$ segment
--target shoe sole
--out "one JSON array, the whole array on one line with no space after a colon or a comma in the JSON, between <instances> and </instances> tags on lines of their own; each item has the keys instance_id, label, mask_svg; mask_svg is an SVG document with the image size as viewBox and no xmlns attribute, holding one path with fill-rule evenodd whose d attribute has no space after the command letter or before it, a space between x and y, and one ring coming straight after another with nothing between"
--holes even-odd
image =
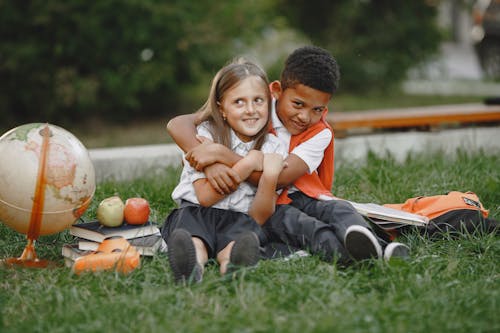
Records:
<instances>
[{"instance_id":1,"label":"shoe sole","mask_svg":"<svg viewBox=\"0 0 500 333\"><path fill-rule=\"evenodd\" d=\"M260 254L259 247L260 245L259 240L256 234L252 232L248 232L243 234L236 239L230 254L230 265L238 267L243 267L256 266L260 258Z\"/></svg>"},{"instance_id":2,"label":"shoe sole","mask_svg":"<svg viewBox=\"0 0 500 333\"><path fill-rule=\"evenodd\" d=\"M196 250L190 234L186 230L178 229L173 231L167 242L168 250L168 260L174 276L174 280L179 283L184 281L188 283L201 281L201 270L196 258Z\"/></svg>"},{"instance_id":3,"label":"shoe sole","mask_svg":"<svg viewBox=\"0 0 500 333\"><path fill-rule=\"evenodd\" d=\"M346 234L344 242L346 249L353 259L357 260L361 260L373 258L380 258L382 255L382 250L375 237L369 230L363 227L359 226L354 226L349 228Z\"/></svg>"},{"instance_id":4,"label":"shoe sole","mask_svg":"<svg viewBox=\"0 0 500 333\"><path fill-rule=\"evenodd\" d=\"M384 259L385 261L389 261L396 258L402 260L408 260L409 258L409 248L405 245L401 243L389 243L385 249L384 254Z\"/></svg>"}]
</instances>

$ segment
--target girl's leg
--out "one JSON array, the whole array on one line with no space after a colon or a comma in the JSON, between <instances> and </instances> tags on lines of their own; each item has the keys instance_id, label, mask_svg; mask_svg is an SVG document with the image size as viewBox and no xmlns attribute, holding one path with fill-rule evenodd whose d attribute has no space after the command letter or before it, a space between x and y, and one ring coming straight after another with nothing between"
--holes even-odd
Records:
<instances>
[{"instance_id":1,"label":"girl's leg","mask_svg":"<svg viewBox=\"0 0 500 333\"><path fill-rule=\"evenodd\" d=\"M192 240L195 246L197 262L202 266L203 268L208 261L208 254L207 249L204 243L200 238L196 237L192 237Z\"/></svg>"},{"instance_id":2,"label":"girl's leg","mask_svg":"<svg viewBox=\"0 0 500 333\"><path fill-rule=\"evenodd\" d=\"M234 271L239 268L245 267L249 267L257 265L260 255L260 248L259 250L260 243L256 234L250 231L246 231L237 236L235 241L229 242L217 255L217 259L220 265L220 271L221 275Z\"/></svg>"},{"instance_id":3,"label":"girl's leg","mask_svg":"<svg viewBox=\"0 0 500 333\"><path fill-rule=\"evenodd\" d=\"M183 229L175 229L170 235L167 242L168 248L168 257L171 268L173 272L175 281L180 282L184 281L188 283L195 282L201 282L203 274L203 268L208 259L207 250L202 240L193 236L187 231Z\"/></svg>"},{"instance_id":4,"label":"girl's leg","mask_svg":"<svg viewBox=\"0 0 500 333\"><path fill-rule=\"evenodd\" d=\"M218 253L217 254L217 260L220 266L220 274L223 275L227 272L227 267L230 261L230 256L232 248L235 242L233 241L232 241L223 249Z\"/></svg>"}]
</instances>

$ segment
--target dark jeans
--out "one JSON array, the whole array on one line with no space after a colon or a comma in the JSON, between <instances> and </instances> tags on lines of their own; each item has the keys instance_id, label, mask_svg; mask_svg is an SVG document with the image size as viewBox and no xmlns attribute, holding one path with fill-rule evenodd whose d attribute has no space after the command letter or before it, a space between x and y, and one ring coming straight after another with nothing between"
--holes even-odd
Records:
<instances>
[{"instance_id":1,"label":"dark jeans","mask_svg":"<svg viewBox=\"0 0 500 333\"><path fill-rule=\"evenodd\" d=\"M289 205L278 205L275 212L266 222L263 228L269 242L281 242L298 249L304 249L321 256L322 260L331 261L337 259L339 263L347 263L351 260L344 246L344 238L348 227L352 225L358 225L366 227L371 230L370 226L362 216L347 202L338 200L324 201L313 199L299 192L288 195L292 201ZM386 242L377 237L382 246Z\"/></svg>"}]
</instances>

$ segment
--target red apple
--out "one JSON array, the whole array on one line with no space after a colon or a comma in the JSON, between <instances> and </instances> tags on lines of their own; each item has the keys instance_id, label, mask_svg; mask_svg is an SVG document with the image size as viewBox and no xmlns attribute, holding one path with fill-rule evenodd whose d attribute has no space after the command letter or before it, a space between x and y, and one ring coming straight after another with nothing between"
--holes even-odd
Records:
<instances>
[{"instance_id":1,"label":"red apple","mask_svg":"<svg viewBox=\"0 0 500 333\"><path fill-rule=\"evenodd\" d=\"M113 196L105 199L101 201L97 209L97 218L100 223L105 226L110 227L115 227L119 226L123 223L124 215L124 204L122 200L117 196Z\"/></svg>"},{"instance_id":2,"label":"red apple","mask_svg":"<svg viewBox=\"0 0 500 333\"><path fill-rule=\"evenodd\" d=\"M137 197L135 198L131 198L127 199L125 203L124 214L125 221L129 224L136 224L138 225L146 223L148 221L150 212L150 207L149 203L146 199Z\"/></svg>"}]
</instances>

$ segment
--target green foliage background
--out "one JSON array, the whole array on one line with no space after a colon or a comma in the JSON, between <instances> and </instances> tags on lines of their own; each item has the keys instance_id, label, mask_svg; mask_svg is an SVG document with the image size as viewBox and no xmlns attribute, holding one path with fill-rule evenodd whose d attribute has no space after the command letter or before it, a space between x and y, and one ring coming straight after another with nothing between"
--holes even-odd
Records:
<instances>
[{"instance_id":1,"label":"green foliage background","mask_svg":"<svg viewBox=\"0 0 500 333\"><path fill-rule=\"evenodd\" d=\"M421 62L430 54L436 51L442 36L437 24L437 1L397 1L393 0L359 1L287 0L279 0L286 16L316 44L322 45L335 55L341 67L342 76L341 85L343 90L354 91L379 90L383 92L396 88L406 76L407 69Z\"/></svg>"},{"instance_id":2,"label":"green foliage background","mask_svg":"<svg viewBox=\"0 0 500 333\"><path fill-rule=\"evenodd\" d=\"M57 0L0 1L0 122L5 130L25 122L46 121L64 126L96 120L128 122L143 118L167 118L179 113L190 112L201 104L213 73L233 56L243 54L260 45L271 32L293 29L308 40L331 51L338 58L342 71L342 86L344 90L379 89L396 86L403 78L408 67L422 60L436 48L439 36L435 23L436 7L423 0L407 2L392 0L378 1L262 0L211 2L186 1L136 0L69 1ZM276 53L276 61L267 68L271 78L277 78L283 61L281 45L272 45L265 54L257 55L257 59ZM203 89L194 89L202 84Z\"/></svg>"}]
</instances>

